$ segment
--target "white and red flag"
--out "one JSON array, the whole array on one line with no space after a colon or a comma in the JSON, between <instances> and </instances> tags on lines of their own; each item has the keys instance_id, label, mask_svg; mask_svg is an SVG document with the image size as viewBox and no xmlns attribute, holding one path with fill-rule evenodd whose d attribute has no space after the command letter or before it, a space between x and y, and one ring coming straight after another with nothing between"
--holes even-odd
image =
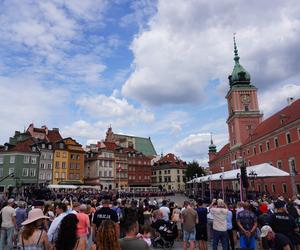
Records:
<instances>
[{"instance_id":1,"label":"white and red flag","mask_svg":"<svg viewBox=\"0 0 300 250\"><path fill-rule=\"evenodd\" d=\"M123 170L122 169L120 163L119 164L117 169L119 173Z\"/></svg>"}]
</instances>

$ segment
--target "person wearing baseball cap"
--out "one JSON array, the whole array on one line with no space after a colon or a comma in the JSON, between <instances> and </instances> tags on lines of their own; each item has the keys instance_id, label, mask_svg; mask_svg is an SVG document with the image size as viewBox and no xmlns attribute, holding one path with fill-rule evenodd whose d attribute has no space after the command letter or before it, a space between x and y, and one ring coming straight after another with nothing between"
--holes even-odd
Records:
<instances>
[{"instance_id":1,"label":"person wearing baseball cap","mask_svg":"<svg viewBox=\"0 0 300 250\"><path fill-rule=\"evenodd\" d=\"M284 235L280 233L275 233L270 226L266 225L261 228L261 237L263 241L263 249L282 250L289 250L294 249L289 238Z\"/></svg>"},{"instance_id":2,"label":"person wearing baseball cap","mask_svg":"<svg viewBox=\"0 0 300 250\"><path fill-rule=\"evenodd\" d=\"M45 216L40 208L35 208L30 211L29 211L27 220L26 220L22 223L21 223L24 227L24 228L20 236L20 241L19 241L22 247L22 249L51 249L51 246L48 240L48 238L45 230L41 229L40 228L44 220L44 219L48 219L50 217Z\"/></svg>"}]
</instances>

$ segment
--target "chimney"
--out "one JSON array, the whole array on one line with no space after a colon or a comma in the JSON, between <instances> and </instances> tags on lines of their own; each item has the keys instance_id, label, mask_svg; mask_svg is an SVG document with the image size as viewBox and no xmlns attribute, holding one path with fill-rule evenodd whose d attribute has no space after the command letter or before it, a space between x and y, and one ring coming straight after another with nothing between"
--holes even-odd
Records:
<instances>
[{"instance_id":1,"label":"chimney","mask_svg":"<svg viewBox=\"0 0 300 250\"><path fill-rule=\"evenodd\" d=\"M295 98L293 97L288 97L287 100L288 105L291 105L295 100Z\"/></svg>"}]
</instances>

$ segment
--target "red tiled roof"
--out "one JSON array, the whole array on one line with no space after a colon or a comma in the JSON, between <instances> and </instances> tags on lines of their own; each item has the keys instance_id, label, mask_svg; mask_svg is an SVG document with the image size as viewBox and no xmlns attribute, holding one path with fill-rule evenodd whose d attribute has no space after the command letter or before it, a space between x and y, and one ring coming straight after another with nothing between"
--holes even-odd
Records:
<instances>
[{"instance_id":1,"label":"red tiled roof","mask_svg":"<svg viewBox=\"0 0 300 250\"><path fill-rule=\"evenodd\" d=\"M216 156L216 160L217 159L224 156L224 155L230 151L230 145L228 142L227 144L223 146L221 150L217 152Z\"/></svg>"},{"instance_id":2,"label":"red tiled roof","mask_svg":"<svg viewBox=\"0 0 300 250\"><path fill-rule=\"evenodd\" d=\"M257 139L276 130L285 125L291 123L296 120L300 118L300 99L298 99L291 104L287 106L281 110L265 120L257 126L252 135L248 139L247 143L248 143Z\"/></svg>"},{"instance_id":3,"label":"red tiled roof","mask_svg":"<svg viewBox=\"0 0 300 250\"><path fill-rule=\"evenodd\" d=\"M35 143L33 139L31 138L28 139L24 141L18 142L17 143L17 144L10 147L4 152L28 152L28 153L32 152L31 147L29 147Z\"/></svg>"},{"instance_id":4,"label":"red tiled roof","mask_svg":"<svg viewBox=\"0 0 300 250\"><path fill-rule=\"evenodd\" d=\"M61 140L62 140L62 138L59 132L60 131L54 130L48 130L48 134L47 137L49 141L53 143L54 142Z\"/></svg>"},{"instance_id":5,"label":"red tiled roof","mask_svg":"<svg viewBox=\"0 0 300 250\"><path fill-rule=\"evenodd\" d=\"M107 150L114 151L117 147L118 149L118 145L116 143L112 142L105 141L103 142L105 145Z\"/></svg>"},{"instance_id":6,"label":"red tiled roof","mask_svg":"<svg viewBox=\"0 0 300 250\"><path fill-rule=\"evenodd\" d=\"M177 167L183 167L187 164L185 162L181 160L173 154L171 153L168 154L164 156L159 160L156 163L156 165L166 165L166 164L170 166Z\"/></svg>"}]
</instances>

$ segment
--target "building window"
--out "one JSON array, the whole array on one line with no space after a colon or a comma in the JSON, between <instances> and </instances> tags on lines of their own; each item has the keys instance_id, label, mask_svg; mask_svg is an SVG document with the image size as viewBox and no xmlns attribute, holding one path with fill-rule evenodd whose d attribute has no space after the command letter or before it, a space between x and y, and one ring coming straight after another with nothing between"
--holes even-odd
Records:
<instances>
[{"instance_id":1,"label":"building window","mask_svg":"<svg viewBox=\"0 0 300 250\"><path fill-rule=\"evenodd\" d=\"M60 175L57 171L55 174L55 178L58 179L60 178Z\"/></svg>"},{"instance_id":2,"label":"building window","mask_svg":"<svg viewBox=\"0 0 300 250\"><path fill-rule=\"evenodd\" d=\"M45 148L45 144L43 142L42 147L44 150Z\"/></svg>"},{"instance_id":3,"label":"building window","mask_svg":"<svg viewBox=\"0 0 300 250\"><path fill-rule=\"evenodd\" d=\"M180 182L180 176L177 176L177 182Z\"/></svg>"},{"instance_id":4,"label":"building window","mask_svg":"<svg viewBox=\"0 0 300 250\"><path fill-rule=\"evenodd\" d=\"M60 152L57 152L55 153L56 157L60 157Z\"/></svg>"},{"instance_id":5,"label":"building window","mask_svg":"<svg viewBox=\"0 0 300 250\"><path fill-rule=\"evenodd\" d=\"M277 162L277 168L282 169L282 162L283 161L279 160Z\"/></svg>"},{"instance_id":6,"label":"building window","mask_svg":"<svg viewBox=\"0 0 300 250\"><path fill-rule=\"evenodd\" d=\"M37 162L37 158L32 156L31 159L31 164L36 164Z\"/></svg>"},{"instance_id":7,"label":"building window","mask_svg":"<svg viewBox=\"0 0 300 250\"><path fill-rule=\"evenodd\" d=\"M266 183L264 186L264 191L267 192L268 192L268 185Z\"/></svg>"},{"instance_id":8,"label":"building window","mask_svg":"<svg viewBox=\"0 0 300 250\"><path fill-rule=\"evenodd\" d=\"M3 156L0 156L0 164L3 164L4 160Z\"/></svg>"},{"instance_id":9,"label":"building window","mask_svg":"<svg viewBox=\"0 0 300 250\"><path fill-rule=\"evenodd\" d=\"M297 173L296 165L295 160L295 159L296 158L292 157L288 159L290 172L292 175L296 175Z\"/></svg>"},{"instance_id":10,"label":"building window","mask_svg":"<svg viewBox=\"0 0 300 250\"><path fill-rule=\"evenodd\" d=\"M259 144L259 152L262 153L263 151L263 149L262 144Z\"/></svg>"},{"instance_id":11,"label":"building window","mask_svg":"<svg viewBox=\"0 0 300 250\"><path fill-rule=\"evenodd\" d=\"M31 168L29 173L30 177L35 177L36 173L36 169L32 168Z\"/></svg>"},{"instance_id":12,"label":"building window","mask_svg":"<svg viewBox=\"0 0 300 250\"><path fill-rule=\"evenodd\" d=\"M259 183L257 186L258 192L261 192L261 187Z\"/></svg>"},{"instance_id":13,"label":"building window","mask_svg":"<svg viewBox=\"0 0 300 250\"><path fill-rule=\"evenodd\" d=\"M53 179L52 178L52 174L51 173L47 173L46 175L46 179L49 180Z\"/></svg>"},{"instance_id":14,"label":"building window","mask_svg":"<svg viewBox=\"0 0 300 250\"><path fill-rule=\"evenodd\" d=\"M27 177L29 172L29 169L27 168L23 168L22 175L22 176Z\"/></svg>"},{"instance_id":15,"label":"building window","mask_svg":"<svg viewBox=\"0 0 300 250\"><path fill-rule=\"evenodd\" d=\"M46 179L45 178L45 174L44 173L40 173L39 175L39 179L42 180Z\"/></svg>"},{"instance_id":16,"label":"building window","mask_svg":"<svg viewBox=\"0 0 300 250\"><path fill-rule=\"evenodd\" d=\"M48 169L52 169L52 163L48 163Z\"/></svg>"},{"instance_id":17,"label":"building window","mask_svg":"<svg viewBox=\"0 0 300 250\"><path fill-rule=\"evenodd\" d=\"M52 145L48 145L48 149L51 150L52 149Z\"/></svg>"},{"instance_id":18,"label":"building window","mask_svg":"<svg viewBox=\"0 0 300 250\"><path fill-rule=\"evenodd\" d=\"M9 172L8 173L9 175L13 174L15 169L13 168L9 168Z\"/></svg>"},{"instance_id":19,"label":"building window","mask_svg":"<svg viewBox=\"0 0 300 250\"><path fill-rule=\"evenodd\" d=\"M64 179L66 178L66 173L64 172L61 173L61 178Z\"/></svg>"},{"instance_id":20,"label":"building window","mask_svg":"<svg viewBox=\"0 0 300 250\"><path fill-rule=\"evenodd\" d=\"M3 177L3 168L0 168L0 177Z\"/></svg>"},{"instance_id":21,"label":"building window","mask_svg":"<svg viewBox=\"0 0 300 250\"><path fill-rule=\"evenodd\" d=\"M256 155L256 147L253 147L253 154Z\"/></svg>"},{"instance_id":22,"label":"building window","mask_svg":"<svg viewBox=\"0 0 300 250\"><path fill-rule=\"evenodd\" d=\"M33 153L34 152L36 152L36 147L34 145L32 148Z\"/></svg>"},{"instance_id":23,"label":"building window","mask_svg":"<svg viewBox=\"0 0 300 250\"><path fill-rule=\"evenodd\" d=\"M102 177L102 171L99 171L99 177Z\"/></svg>"},{"instance_id":24,"label":"building window","mask_svg":"<svg viewBox=\"0 0 300 250\"><path fill-rule=\"evenodd\" d=\"M279 143L278 138L274 138L274 143L276 148L280 147L279 146Z\"/></svg>"},{"instance_id":25,"label":"building window","mask_svg":"<svg viewBox=\"0 0 300 250\"><path fill-rule=\"evenodd\" d=\"M299 195L300 191L300 184L296 184L297 192Z\"/></svg>"},{"instance_id":26,"label":"building window","mask_svg":"<svg viewBox=\"0 0 300 250\"><path fill-rule=\"evenodd\" d=\"M14 164L15 162L15 156L13 155L11 156L10 157L10 164Z\"/></svg>"},{"instance_id":27,"label":"building window","mask_svg":"<svg viewBox=\"0 0 300 250\"><path fill-rule=\"evenodd\" d=\"M57 161L55 163L55 168L60 168L60 163L61 162Z\"/></svg>"},{"instance_id":28,"label":"building window","mask_svg":"<svg viewBox=\"0 0 300 250\"><path fill-rule=\"evenodd\" d=\"M275 193L276 191L275 184L272 184L272 192Z\"/></svg>"},{"instance_id":29,"label":"building window","mask_svg":"<svg viewBox=\"0 0 300 250\"><path fill-rule=\"evenodd\" d=\"M30 157L30 156L25 155L24 158L24 163L27 164L29 163Z\"/></svg>"},{"instance_id":30,"label":"building window","mask_svg":"<svg viewBox=\"0 0 300 250\"><path fill-rule=\"evenodd\" d=\"M40 169L45 169L45 164L44 163L40 163Z\"/></svg>"},{"instance_id":31,"label":"building window","mask_svg":"<svg viewBox=\"0 0 300 250\"><path fill-rule=\"evenodd\" d=\"M247 106L244 106L244 108L246 112L249 111L249 106L245 105Z\"/></svg>"},{"instance_id":32,"label":"building window","mask_svg":"<svg viewBox=\"0 0 300 250\"><path fill-rule=\"evenodd\" d=\"M66 169L66 162L62 162L62 169Z\"/></svg>"},{"instance_id":33,"label":"building window","mask_svg":"<svg viewBox=\"0 0 300 250\"><path fill-rule=\"evenodd\" d=\"M290 144L291 142L291 137L290 133L286 133L286 140L287 144Z\"/></svg>"},{"instance_id":34,"label":"building window","mask_svg":"<svg viewBox=\"0 0 300 250\"><path fill-rule=\"evenodd\" d=\"M269 151L270 149L270 142L268 140L266 143L266 150Z\"/></svg>"},{"instance_id":35,"label":"building window","mask_svg":"<svg viewBox=\"0 0 300 250\"><path fill-rule=\"evenodd\" d=\"M59 143L59 148L62 149L64 148L64 144L63 143Z\"/></svg>"},{"instance_id":36,"label":"building window","mask_svg":"<svg viewBox=\"0 0 300 250\"><path fill-rule=\"evenodd\" d=\"M283 183L285 184L282 184L282 187L283 193L287 193L287 184Z\"/></svg>"}]
</instances>

